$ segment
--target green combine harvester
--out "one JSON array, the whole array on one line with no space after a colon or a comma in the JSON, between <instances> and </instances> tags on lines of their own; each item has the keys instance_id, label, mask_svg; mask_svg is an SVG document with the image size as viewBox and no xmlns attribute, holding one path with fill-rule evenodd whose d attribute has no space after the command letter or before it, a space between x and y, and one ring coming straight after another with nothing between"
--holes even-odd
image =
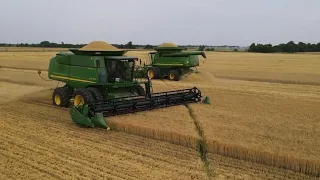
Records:
<instances>
[{"instance_id":1,"label":"green combine harvester","mask_svg":"<svg viewBox=\"0 0 320 180\"><path fill-rule=\"evenodd\" d=\"M154 49L157 51L149 53L149 58L151 62L150 65L146 65L148 77L151 79L166 78L166 77L171 80L179 81L183 75L188 73L193 72L193 68L199 66L199 55L206 58L205 52L199 51L193 51L195 52L187 51L182 51L183 49L174 44L170 43L164 43Z\"/></svg>"},{"instance_id":2,"label":"green combine harvester","mask_svg":"<svg viewBox=\"0 0 320 180\"><path fill-rule=\"evenodd\" d=\"M48 72L48 77L53 80L60 81L66 84L62 87L57 87L54 91L52 97L53 105L61 107L70 107L70 114L72 119L76 124L88 127L94 127L96 126L106 128L108 127L104 117L149 110L178 105L184 105L190 103L200 102L202 97L200 90L195 87L188 89L184 89L158 93L151 93L152 86L149 78L148 78L145 70L136 68L137 57L123 56L127 51L115 50L94 50L70 49L71 52L62 52L57 54L50 60Z\"/></svg>"}]
</instances>

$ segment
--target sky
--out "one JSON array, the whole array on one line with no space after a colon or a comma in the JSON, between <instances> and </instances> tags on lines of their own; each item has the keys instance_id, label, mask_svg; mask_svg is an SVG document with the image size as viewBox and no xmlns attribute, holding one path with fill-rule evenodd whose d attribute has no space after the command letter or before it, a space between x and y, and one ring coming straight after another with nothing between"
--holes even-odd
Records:
<instances>
[{"instance_id":1,"label":"sky","mask_svg":"<svg viewBox=\"0 0 320 180\"><path fill-rule=\"evenodd\" d=\"M0 43L38 43L45 40L58 43L86 44L92 41L101 40L110 43L124 44L131 41L135 44L150 44L157 45L167 41L180 45L192 44L197 45L232 45L247 46L252 43L273 44L285 43L292 40L295 42L316 43L320 42L320 0L0 0Z\"/></svg>"}]
</instances>

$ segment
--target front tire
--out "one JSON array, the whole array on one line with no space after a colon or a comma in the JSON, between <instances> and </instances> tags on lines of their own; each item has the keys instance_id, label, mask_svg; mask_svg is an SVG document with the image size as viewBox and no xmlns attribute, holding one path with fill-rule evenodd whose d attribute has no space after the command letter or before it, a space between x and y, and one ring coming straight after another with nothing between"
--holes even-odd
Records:
<instances>
[{"instance_id":1,"label":"front tire","mask_svg":"<svg viewBox=\"0 0 320 180\"><path fill-rule=\"evenodd\" d=\"M149 67L147 71L147 76L151 79L155 79L159 77L159 69L156 67Z\"/></svg>"},{"instance_id":2,"label":"front tire","mask_svg":"<svg viewBox=\"0 0 320 180\"><path fill-rule=\"evenodd\" d=\"M60 107L68 107L69 105L69 99L70 101L69 94L69 89L66 87L59 87L55 89L53 93L52 98L53 105Z\"/></svg>"},{"instance_id":3,"label":"front tire","mask_svg":"<svg viewBox=\"0 0 320 180\"><path fill-rule=\"evenodd\" d=\"M72 96L74 100L73 105L75 106L89 104L93 101L94 101L94 99L89 90L84 88L80 88L75 90Z\"/></svg>"}]
</instances>

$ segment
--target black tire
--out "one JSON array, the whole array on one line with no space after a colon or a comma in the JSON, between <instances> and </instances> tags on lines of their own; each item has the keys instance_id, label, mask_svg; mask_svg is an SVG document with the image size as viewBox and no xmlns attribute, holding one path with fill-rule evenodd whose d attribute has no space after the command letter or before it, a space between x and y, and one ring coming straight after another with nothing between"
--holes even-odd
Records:
<instances>
[{"instance_id":1,"label":"black tire","mask_svg":"<svg viewBox=\"0 0 320 180\"><path fill-rule=\"evenodd\" d=\"M54 90L52 97L52 101L53 105L61 107L68 107L69 105L70 96L70 92L68 88L66 87L59 87L55 89Z\"/></svg>"},{"instance_id":2,"label":"black tire","mask_svg":"<svg viewBox=\"0 0 320 180\"><path fill-rule=\"evenodd\" d=\"M95 100L99 101L103 101L104 99L102 94L98 88L90 87L86 89L88 89L88 90L91 94L94 99Z\"/></svg>"},{"instance_id":3,"label":"black tire","mask_svg":"<svg viewBox=\"0 0 320 180\"><path fill-rule=\"evenodd\" d=\"M155 67L149 67L147 71L147 77L148 77L151 79L155 79L159 78L160 74L160 72L159 68ZM149 77L149 72L149 71L153 73L153 77Z\"/></svg>"},{"instance_id":4,"label":"black tire","mask_svg":"<svg viewBox=\"0 0 320 180\"><path fill-rule=\"evenodd\" d=\"M146 94L146 93L142 86L138 85L136 87L135 85L135 90L139 96L145 96Z\"/></svg>"},{"instance_id":5,"label":"black tire","mask_svg":"<svg viewBox=\"0 0 320 180\"><path fill-rule=\"evenodd\" d=\"M76 106L79 105L90 104L90 103L95 100L94 99L89 90L84 88L78 88L80 89L76 89L73 93L72 98L74 98L74 104L72 104ZM82 101L83 98L83 103Z\"/></svg>"},{"instance_id":6,"label":"black tire","mask_svg":"<svg viewBox=\"0 0 320 180\"><path fill-rule=\"evenodd\" d=\"M168 75L168 79L170 80L179 81L180 79L180 72L177 70L170 70Z\"/></svg>"}]
</instances>

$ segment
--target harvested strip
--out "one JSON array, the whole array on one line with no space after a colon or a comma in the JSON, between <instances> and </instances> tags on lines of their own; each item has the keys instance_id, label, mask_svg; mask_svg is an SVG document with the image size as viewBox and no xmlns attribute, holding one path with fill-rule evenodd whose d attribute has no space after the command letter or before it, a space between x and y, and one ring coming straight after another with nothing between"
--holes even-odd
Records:
<instances>
[{"instance_id":1,"label":"harvested strip","mask_svg":"<svg viewBox=\"0 0 320 180\"><path fill-rule=\"evenodd\" d=\"M118 116L110 117L106 118L106 122L114 129L118 131L121 131L146 137L160 140L164 140L176 144L183 145L187 147L197 148L197 143L200 138L196 131L195 126L194 128L193 120L190 116L188 110L183 106L175 106L169 108L150 110L152 111L141 112L134 114L129 114Z\"/></svg>"}]
</instances>

